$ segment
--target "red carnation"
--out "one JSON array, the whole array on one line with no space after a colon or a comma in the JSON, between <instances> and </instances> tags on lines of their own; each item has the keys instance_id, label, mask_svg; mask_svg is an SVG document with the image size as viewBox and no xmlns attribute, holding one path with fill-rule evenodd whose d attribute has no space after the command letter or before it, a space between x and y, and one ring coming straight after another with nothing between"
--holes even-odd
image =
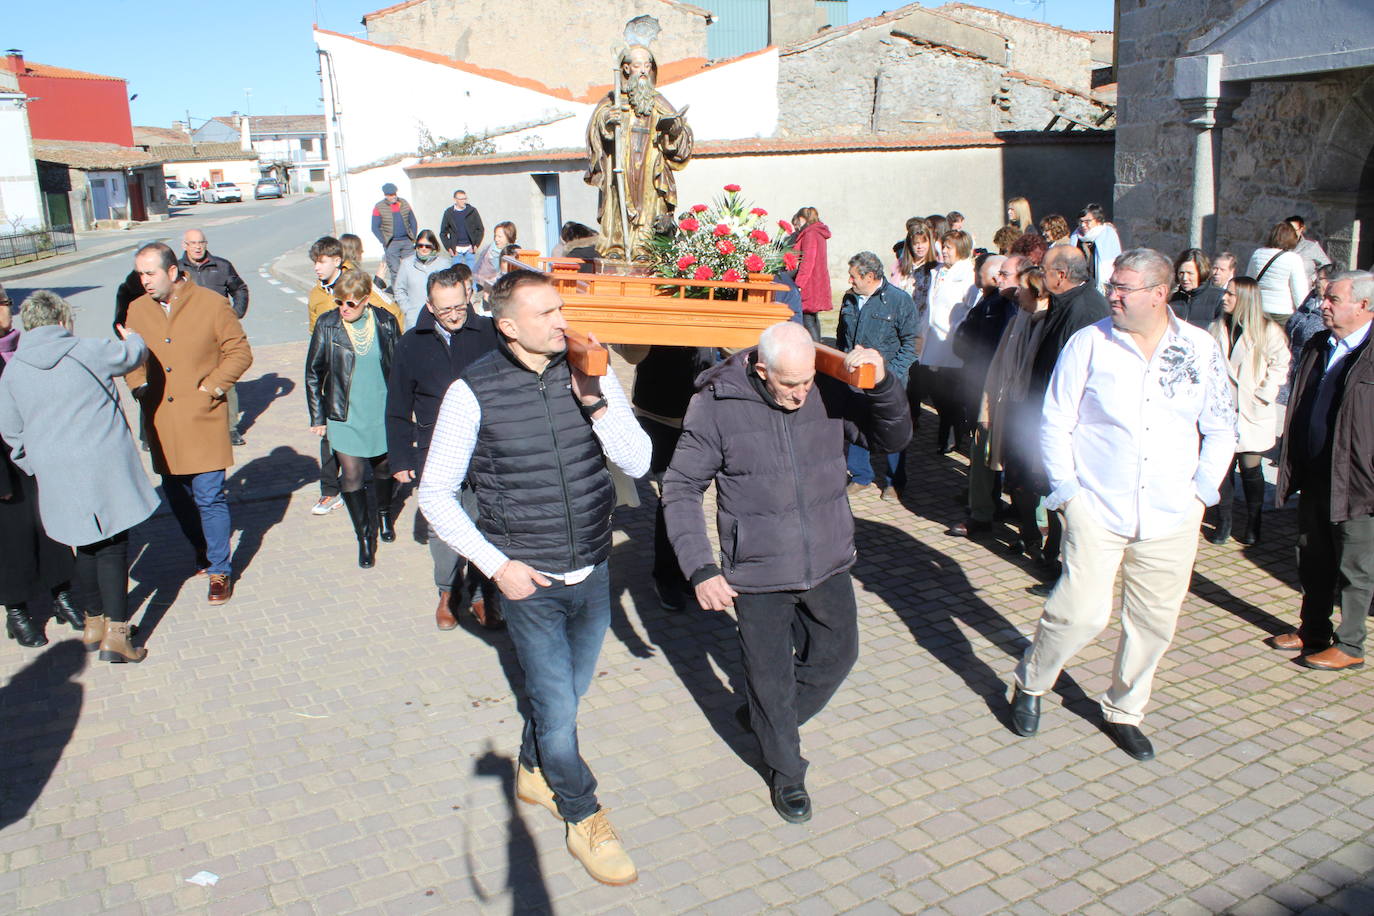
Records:
<instances>
[{"instance_id":1,"label":"red carnation","mask_svg":"<svg viewBox=\"0 0 1374 916\"><path fill-rule=\"evenodd\" d=\"M715 227L713 231L716 236L723 237L727 236L731 234L731 230L729 226L723 223L719 223Z\"/></svg>"},{"instance_id":2,"label":"red carnation","mask_svg":"<svg viewBox=\"0 0 1374 916\"><path fill-rule=\"evenodd\" d=\"M736 282L741 280L742 278L738 272L732 268L726 270L722 275L721 279L730 282Z\"/></svg>"},{"instance_id":3,"label":"red carnation","mask_svg":"<svg viewBox=\"0 0 1374 916\"><path fill-rule=\"evenodd\" d=\"M726 192L735 193L739 192L741 189L739 185L733 184L728 184L723 187Z\"/></svg>"},{"instance_id":4,"label":"red carnation","mask_svg":"<svg viewBox=\"0 0 1374 916\"><path fill-rule=\"evenodd\" d=\"M779 220L778 224L781 230L786 233L790 233L793 232L793 228L792 224L784 220Z\"/></svg>"},{"instance_id":5,"label":"red carnation","mask_svg":"<svg viewBox=\"0 0 1374 916\"><path fill-rule=\"evenodd\" d=\"M735 245L730 239L724 239L717 243L716 247L719 253L723 255L727 255L732 254L735 250Z\"/></svg>"},{"instance_id":6,"label":"red carnation","mask_svg":"<svg viewBox=\"0 0 1374 916\"><path fill-rule=\"evenodd\" d=\"M676 263L679 270L685 270L695 264L696 264L698 259L693 255L688 254L678 259Z\"/></svg>"},{"instance_id":7,"label":"red carnation","mask_svg":"<svg viewBox=\"0 0 1374 916\"><path fill-rule=\"evenodd\" d=\"M783 254L784 265L787 270L794 270L797 268L798 260L796 255L792 252L787 252Z\"/></svg>"},{"instance_id":8,"label":"red carnation","mask_svg":"<svg viewBox=\"0 0 1374 916\"><path fill-rule=\"evenodd\" d=\"M697 204L692 206L691 211L697 213L703 213L708 209L707 205L703 204Z\"/></svg>"},{"instance_id":9,"label":"red carnation","mask_svg":"<svg viewBox=\"0 0 1374 916\"><path fill-rule=\"evenodd\" d=\"M710 280L714 278L714 273L709 266L702 265L697 268L692 277L697 280Z\"/></svg>"},{"instance_id":10,"label":"red carnation","mask_svg":"<svg viewBox=\"0 0 1374 916\"><path fill-rule=\"evenodd\" d=\"M744 266L748 271L756 273L764 271L765 267L765 263L762 257L757 254L750 254L744 261Z\"/></svg>"},{"instance_id":11,"label":"red carnation","mask_svg":"<svg viewBox=\"0 0 1374 916\"><path fill-rule=\"evenodd\" d=\"M752 208L750 212L754 215L762 217L767 215L767 211L762 208L756 207Z\"/></svg>"},{"instance_id":12,"label":"red carnation","mask_svg":"<svg viewBox=\"0 0 1374 916\"><path fill-rule=\"evenodd\" d=\"M699 223L695 218L687 217L680 221L678 225L681 230L689 233L697 231L701 225Z\"/></svg>"},{"instance_id":13,"label":"red carnation","mask_svg":"<svg viewBox=\"0 0 1374 916\"><path fill-rule=\"evenodd\" d=\"M770 240L767 233L760 229L756 229L750 233L750 238L756 242L764 245L769 244Z\"/></svg>"}]
</instances>

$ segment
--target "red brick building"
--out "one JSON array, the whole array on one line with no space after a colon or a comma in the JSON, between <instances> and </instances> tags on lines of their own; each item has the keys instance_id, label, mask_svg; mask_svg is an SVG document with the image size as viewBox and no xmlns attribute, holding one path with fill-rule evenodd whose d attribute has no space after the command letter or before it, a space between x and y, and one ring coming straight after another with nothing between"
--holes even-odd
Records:
<instances>
[{"instance_id":1,"label":"red brick building","mask_svg":"<svg viewBox=\"0 0 1374 916\"><path fill-rule=\"evenodd\" d=\"M3 67L17 75L20 89L30 98L27 107L32 137L37 140L104 142L132 148L133 138L127 85L124 79L25 61L21 53L12 50L3 60Z\"/></svg>"}]
</instances>

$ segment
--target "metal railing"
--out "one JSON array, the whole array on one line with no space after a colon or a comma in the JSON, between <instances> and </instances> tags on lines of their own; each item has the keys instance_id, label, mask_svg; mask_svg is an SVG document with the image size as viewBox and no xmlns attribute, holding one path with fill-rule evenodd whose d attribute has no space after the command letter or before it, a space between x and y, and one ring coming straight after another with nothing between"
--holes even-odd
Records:
<instances>
[{"instance_id":1,"label":"metal railing","mask_svg":"<svg viewBox=\"0 0 1374 916\"><path fill-rule=\"evenodd\" d=\"M58 225L46 229L32 230L0 236L0 266L10 266L51 257L64 252L77 250L76 241L72 225Z\"/></svg>"}]
</instances>

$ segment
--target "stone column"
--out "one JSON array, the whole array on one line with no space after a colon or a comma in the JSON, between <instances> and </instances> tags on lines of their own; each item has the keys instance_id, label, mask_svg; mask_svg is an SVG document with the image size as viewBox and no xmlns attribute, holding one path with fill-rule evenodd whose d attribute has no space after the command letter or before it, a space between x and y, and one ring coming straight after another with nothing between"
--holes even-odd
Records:
<instances>
[{"instance_id":1,"label":"stone column","mask_svg":"<svg viewBox=\"0 0 1374 916\"><path fill-rule=\"evenodd\" d=\"M1217 237L1217 204L1220 179L1221 146L1223 129L1232 123L1231 114L1242 99L1218 97L1180 98L1186 117L1186 123L1196 131L1193 146L1193 176L1191 188L1189 230L1189 246L1199 248L1210 254L1215 253Z\"/></svg>"}]
</instances>

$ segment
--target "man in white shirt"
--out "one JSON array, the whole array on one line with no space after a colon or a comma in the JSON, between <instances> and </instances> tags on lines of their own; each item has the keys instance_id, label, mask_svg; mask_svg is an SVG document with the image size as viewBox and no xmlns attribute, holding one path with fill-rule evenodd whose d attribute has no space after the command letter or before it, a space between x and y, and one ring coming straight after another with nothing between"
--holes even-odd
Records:
<instances>
[{"instance_id":1,"label":"man in white shirt","mask_svg":"<svg viewBox=\"0 0 1374 916\"><path fill-rule=\"evenodd\" d=\"M1090 243L1092 253L1091 274L1099 291L1105 292L1105 286L1111 269L1122 250L1121 241L1115 227L1107 221L1104 209L1099 204L1089 203L1080 213L1077 230L1071 238L1072 243L1077 246L1081 240Z\"/></svg>"},{"instance_id":2,"label":"man in white shirt","mask_svg":"<svg viewBox=\"0 0 1374 916\"><path fill-rule=\"evenodd\" d=\"M596 880L617 886L634 882L638 875L596 798L597 782L579 752L576 723L579 701L590 685L610 618L609 561L614 487L607 465L611 461L632 478L648 472L651 447L614 375L588 377L568 362L562 298L546 275L520 269L503 275L492 287L490 305L498 334L497 349L471 363L444 397L419 486L419 504L431 527L459 554L475 564L501 590L507 627L523 671L532 714L525 720L516 781L517 798L547 808L566 823L566 846ZM459 505L459 489L466 479L477 495L478 516L474 523Z\"/></svg>"},{"instance_id":3,"label":"man in white shirt","mask_svg":"<svg viewBox=\"0 0 1374 916\"><path fill-rule=\"evenodd\" d=\"M1051 492L1045 506L1064 512L1063 573L1047 601L1034 638L1016 671L1011 724L1017 734L1030 737L1038 731L1041 696L1052 688L1065 664L1109 623L1116 572L1123 569L1122 629L1111 686L1100 698L1108 735L1130 756L1141 760L1153 758L1153 748L1139 728L1157 666L1169 645L1190 579L1203 509L1218 502L1218 488L1236 446L1236 411L1224 358L1209 333L1176 319L1167 305L1173 268L1169 259L1153 249L1132 249L1118 258L1106 291L1112 315L1075 333L1063 351L1045 397L1041 442Z\"/></svg>"}]
</instances>

